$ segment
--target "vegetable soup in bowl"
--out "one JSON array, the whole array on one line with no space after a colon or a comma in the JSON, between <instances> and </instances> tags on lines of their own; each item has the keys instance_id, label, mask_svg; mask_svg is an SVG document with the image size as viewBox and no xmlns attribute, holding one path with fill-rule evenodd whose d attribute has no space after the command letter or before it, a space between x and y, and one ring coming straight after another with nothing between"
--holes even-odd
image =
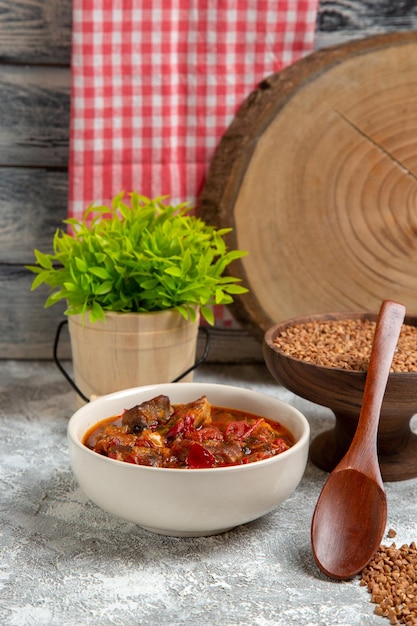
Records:
<instances>
[{"instance_id":1,"label":"vegetable soup in bowl","mask_svg":"<svg viewBox=\"0 0 417 626\"><path fill-rule=\"evenodd\" d=\"M309 444L309 425L305 417L295 408L275 398L249 389L225 385L195 382L161 384L129 389L98 398L79 409L71 418L68 427L68 439L72 469L79 484L89 499L108 512L157 533L175 536L202 536L220 533L258 518L275 509L295 491L305 471Z\"/></svg>"}]
</instances>

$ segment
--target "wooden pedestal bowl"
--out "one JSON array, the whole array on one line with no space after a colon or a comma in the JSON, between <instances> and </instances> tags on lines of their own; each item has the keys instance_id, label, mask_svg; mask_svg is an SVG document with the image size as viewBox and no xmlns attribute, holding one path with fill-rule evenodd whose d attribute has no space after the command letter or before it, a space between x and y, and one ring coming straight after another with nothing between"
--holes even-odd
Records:
<instances>
[{"instance_id":1,"label":"wooden pedestal bowl","mask_svg":"<svg viewBox=\"0 0 417 626\"><path fill-rule=\"evenodd\" d=\"M274 344L274 340L285 329L295 324L303 324L310 321L365 319L376 321L378 315L370 312L358 313L344 313L322 314L288 320L272 327L265 333L263 347L265 361L270 372L278 382L294 393L303 398L332 410L336 418L334 428L318 435L310 445L310 458L315 465L324 470L331 472L347 451L356 429L360 412L366 376L365 372L315 365L287 355ZM413 415L417 413L417 372L398 372L390 374L382 407L378 435L378 454L383 481L397 481L417 477L417 435L413 433L410 427L410 421ZM417 326L417 317L406 316L404 323L413 326Z\"/></svg>"}]
</instances>

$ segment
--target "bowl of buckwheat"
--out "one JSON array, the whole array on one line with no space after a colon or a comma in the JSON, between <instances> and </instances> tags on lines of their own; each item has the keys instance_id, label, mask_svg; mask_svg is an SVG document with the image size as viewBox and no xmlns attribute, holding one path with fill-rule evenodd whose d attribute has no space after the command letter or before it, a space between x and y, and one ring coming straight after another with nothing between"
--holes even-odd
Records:
<instances>
[{"instance_id":1,"label":"bowl of buckwheat","mask_svg":"<svg viewBox=\"0 0 417 626\"><path fill-rule=\"evenodd\" d=\"M368 364L378 313L367 311L363 312L338 312L298 317L278 323L267 330L264 336L263 351L266 365L276 381L297 395L311 402L331 409L335 417L334 427L319 434L310 444L310 458L315 465L327 471L332 471L347 451L354 435L360 414ZM411 418L417 413L417 316L406 315L391 368L382 407L378 435L378 451L381 473L384 481L394 481L417 477L417 437L410 425Z\"/></svg>"}]
</instances>

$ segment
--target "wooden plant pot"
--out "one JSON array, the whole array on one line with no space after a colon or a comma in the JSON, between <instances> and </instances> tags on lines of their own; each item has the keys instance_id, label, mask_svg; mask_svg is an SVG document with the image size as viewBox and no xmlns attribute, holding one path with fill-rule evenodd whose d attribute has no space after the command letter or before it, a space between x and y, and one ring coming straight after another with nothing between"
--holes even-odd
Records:
<instances>
[{"instance_id":1,"label":"wooden plant pot","mask_svg":"<svg viewBox=\"0 0 417 626\"><path fill-rule=\"evenodd\" d=\"M106 320L91 323L88 316L75 315L68 318L75 382L79 389L89 398L106 394L128 388L152 384L171 382L194 364L199 324L199 314L194 321L184 319L175 309L150 313L106 313ZM188 382L192 380L192 371L181 381Z\"/></svg>"}]
</instances>

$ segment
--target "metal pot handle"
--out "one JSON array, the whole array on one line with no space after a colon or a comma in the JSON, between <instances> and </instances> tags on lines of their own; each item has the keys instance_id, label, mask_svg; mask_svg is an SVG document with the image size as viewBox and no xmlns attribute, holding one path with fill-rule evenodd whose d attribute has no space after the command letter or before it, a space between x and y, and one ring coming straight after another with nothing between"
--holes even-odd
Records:
<instances>
[{"instance_id":1,"label":"metal pot handle","mask_svg":"<svg viewBox=\"0 0 417 626\"><path fill-rule=\"evenodd\" d=\"M66 319L59 323L56 332L53 348L53 359L58 368L69 383L77 393L85 402L89 402L90 400L80 389L65 369L59 359L58 354L58 349L62 328L68 324L68 320ZM205 334L206 340L202 356L190 367L172 381L173 383L178 382L181 380L192 371L198 368L207 358L209 353L211 340L208 328L200 325L199 330Z\"/></svg>"}]
</instances>

